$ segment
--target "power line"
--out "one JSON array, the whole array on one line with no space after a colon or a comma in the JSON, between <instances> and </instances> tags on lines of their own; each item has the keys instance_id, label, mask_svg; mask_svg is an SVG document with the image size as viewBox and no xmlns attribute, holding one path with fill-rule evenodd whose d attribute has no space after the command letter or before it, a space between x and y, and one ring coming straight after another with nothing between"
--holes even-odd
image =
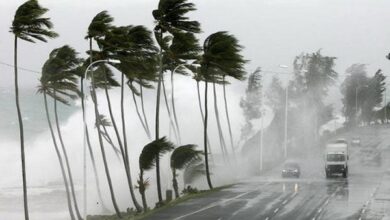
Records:
<instances>
[{"instance_id":1,"label":"power line","mask_svg":"<svg viewBox=\"0 0 390 220\"><path fill-rule=\"evenodd\" d=\"M18 67L19 70L21 70L34 73L41 74L41 72L29 69L28 68ZM0 64L6 66L13 68L15 67L14 65L0 61Z\"/></svg>"}]
</instances>

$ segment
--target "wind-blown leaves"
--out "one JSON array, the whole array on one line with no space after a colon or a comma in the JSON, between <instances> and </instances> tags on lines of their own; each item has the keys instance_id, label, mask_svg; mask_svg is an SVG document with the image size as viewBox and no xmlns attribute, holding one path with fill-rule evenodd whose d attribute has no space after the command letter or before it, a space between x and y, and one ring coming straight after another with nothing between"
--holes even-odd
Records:
<instances>
[{"instance_id":1,"label":"wind-blown leaves","mask_svg":"<svg viewBox=\"0 0 390 220\"><path fill-rule=\"evenodd\" d=\"M165 136L161 138L156 140L146 145L143 149L141 154L139 158L139 164L141 169L145 170L149 170L156 165L156 158L161 156L163 154L173 150L174 148L174 144L167 140Z\"/></svg>"},{"instance_id":2,"label":"wind-blown leaves","mask_svg":"<svg viewBox=\"0 0 390 220\"><path fill-rule=\"evenodd\" d=\"M103 11L99 13L92 19L92 20L88 28L88 32L86 38L95 38L96 40L102 37L104 37L108 30L112 27L111 24L112 23L114 19L109 15L107 11Z\"/></svg>"},{"instance_id":3,"label":"wind-blown leaves","mask_svg":"<svg viewBox=\"0 0 390 220\"><path fill-rule=\"evenodd\" d=\"M42 69L42 75L40 79L41 84L38 91L41 92L45 91L49 95L61 103L69 105L69 99L76 99L80 94L77 83L77 73L83 60L77 57L77 52L72 48L67 45L63 46L63 47L55 49L50 53L49 58L45 63Z\"/></svg>"},{"instance_id":4,"label":"wind-blown leaves","mask_svg":"<svg viewBox=\"0 0 390 220\"><path fill-rule=\"evenodd\" d=\"M220 31L210 35L205 41L203 47L204 52L201 58L200 65L201 63L203 77L207 80L211 81L220 80L220 76L227 75L234 78L238 79L242 79L245 73L244 69L244 65L246 62L240 53L243 47L238 44L238 40L233 36L224 31Z\"/></svg>"},{"instance_id":5,"label":"wind-blown leaves","mask_svg":"<svg viewBox=\"0 0 390 220\"><path fill-rule=\"evenodd\" d=\"M23 40L34 43L36 40L40 41L47 42L47 38L54 38L58 36L58 34L51 30L53 25L49 18L44 18L42 17L49 9L43 8L39 5L37 0L29 0L20 6L17 10L13 21L12 26L10 31L15 34L15 36Z\"/></svg>"},{"instance_id":6,"label":"wind-blown leaves","mask_svg":"<svg viewBox=\"0 0 390 220\"><path fill-rule=\"evenodd\" d=\"M179 147L174 150L171 156L170 165L172 169L178 169L178 170L182 169L186 166L193 161L197 161L201 160L202 151L201 151L194 149L198 146L190 144L188 145L184 145Z\"/></svg>"}]
</instances>

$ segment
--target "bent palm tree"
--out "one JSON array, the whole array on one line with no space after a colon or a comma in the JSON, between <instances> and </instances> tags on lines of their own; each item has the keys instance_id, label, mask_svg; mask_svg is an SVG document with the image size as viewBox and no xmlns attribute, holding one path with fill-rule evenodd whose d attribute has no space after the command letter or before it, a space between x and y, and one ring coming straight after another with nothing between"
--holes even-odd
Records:
<instances>
[{"instance_id":1,"label":"bent palm tree","mask_svg":"<svg viewBox=\"0 0 390 220\"><path fill-rule=\"evenodd\" d=\"M111 23L113 19L106 11L102 11L95 16L90 24L88 28L88 32L86 37L89 41L89 45L90 63L92 63L94 54L93 53L92 46L93 40L98 40L103 38L107 33L111 27ZM97 123L97 130L99 143L104 165L105 171L106 176L109 187L112 202L117 216L121 218L121 214L117 204L113 186L109 169L106 157L102 136L101 132L101 128L99 118L100 114L99 113L96 92L96 87L93 76L92 79L92 89L91 94L94 105L95 118Z\"/></svg>"},{"instance_id":2,"label":"bent palm tree","mask_svg":"<svg viewBox=\"0 0 390 220\"><path fill-rule=\"evenodd\" d=\"M71 205L71 201L68 181L62 158L52 126L47 105L47 95L48 95L54 98L54 102L55 118L59 137L65 159L65 162L70 183L71 192L77 217L78 219L82 219L79 211L75 194L73 180L66 151L60 131L57 110L57 100L65 104L69 104L67 98L75 98L78 93L74 72L78 67L81 60L76 57L76 52L68 46L64 46L54 50L50 53L50 57L45 63L42 69L42 76L40 80L41 84L38 91L43 93L47 119L49 126L53 142L60 165L63 178L66 190L68 202L68 207L71 219L75 219Z\"/></svg>"},{"instance_id":3,"label":"bent palm tree","mask_svg":"<svg viewBox=\"0 0 390 220\"><path fill-rule=\"evenodd\" d=\"M121 61L121 63L117 65L112 65L121 72L121 99L120 103L122 124L124 157L125 164L127 171L130 192L134 203L138 211L142 211L141 206L137 203L132 184L130 169L130 165L128 149L127 137L125 120L124 101L125 75L128 80L132 80L145 71L150 71L150 69L154 70L154 65L150 66L144 64L150 64L150 61L155 59L156 48L155 47L151 36L151 32L147 30L144 26L125 26L123 27L113 27L109 33L105 36L104 40L98 42L101 46L101 48L105 50L110 58L116 59Z\"/></svg>"},{"instance_id":4,"label":"bent palm tree","mask_svg":"<svg viewBox=\"0 0 390 220\"><path fill-rule=\"evenodd\" d=\"M155 140L144 146L144 147L139 158L139 166L140 170L139 181L140 186L139 187L140 193L142 197L144 208L144 210L147 210L147 206L145 194L145 187L143 184L145 183L144 176L144 171L146 171L151 169L155 166L157 167L158 160L156 159L161 157L162 155L171 151L174 149L174 144L167 140L166 137L162 137L161 139Z\"/></svg>"},{"instance_id":5,"label":"bent palm tree","mask_svg":"<svg viewBox=\"0 0 390 220\"><path fill-rule=\"evenodd\" d=\"M170 164L172 171L173 179L172 179L175 196L177 199L179 196L178 184L177 179L177 170L179 170L183 169L188 165L191 163L194 163L194 161L201 161L201 157L202 151L195 150L196 146L197 145L193 145L189 144L191 145L184 145L177 148L172 152L170 160Z\"/></svg>"},{"instance_id":6,"label":"bent palm tree","mask_svg":"<svg viewBox=\"0 0 390 220\"><path fill-rule=\"evenodd\" d=\"M188 12L196 10L193 3L190 3L185 0L160 0L157 9L152 12L153 16L155 20L156 25L154 29L155 38L160 47L159 58L159 72L157 88L156 108L155 127L155 139L158 140L159 138L159 119L161 87L161 83L163 78L164 69L163 64L163 51L167 51L168 47L164 34L183 31L185 32L200 33L200 26L199 22L195 21L190 21L186 15ZM157 185L157 189L159 202L162 202L161 184L158 172L159 172L159 158L156 158Z\"/></svg>"},{"instance_id":7,"label":"bent palm tree","mask_svg":"<svg viewBox=\"0 0 390 220\"><path fill-rule=\"evenodd\" d=\"M226 32L217 32L207 37L203 45L203 53L199 61L200 65L201 76L205 83L205 112L204 135L204 147L205 155L206 175L208 184L211 189L212 185L210 176L210 172L208 164L207 143L208 105L207 107L208 95L208 82L216 82L221 81L221 77L220 73L230 74L234 74L236 72L242 71L245 62L240 54L241 47L238 43L238 40L234 36L229 34Z\"/></svg>"},{"instance_id":8,"label":"bent palm tree","mask_svg":"<svg viewBox=\"0 0 390 220\"><path fill-rule=\"evenodd\" d=\"M15 90L15 100L16 104L19 127L20 138L21 156L22 169L23 191L24 210L25 220L29 219L28 207L27 190L26 170L25 159L24 133L23 124L19 100L18 75L18 64L17 60L18 56L17 52L18 46L18 38L35 44L35 40L46 42L48 38L54 38L58 36L56 33L50 30L53 26L49 18L42 17L49 9L44 8L39 5L37 0L30 0L19 6L16 12L10 30L14 35L14 72L15 80L14 78Z\"/></svg>"}]
</instances>

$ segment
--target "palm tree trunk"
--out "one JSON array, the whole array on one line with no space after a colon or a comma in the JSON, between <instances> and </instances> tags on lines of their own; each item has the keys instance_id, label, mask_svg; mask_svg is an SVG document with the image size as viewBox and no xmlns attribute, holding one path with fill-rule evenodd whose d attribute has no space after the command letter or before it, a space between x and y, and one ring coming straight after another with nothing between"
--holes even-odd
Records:
<instances>
[{"instance_id":1,"label":"palm tree trunk","mask_svg":"<svg viewBox=\"0 0 390 220\"><path fill-rule=\"evenodd\" d=\"M136 199L132 183L131 173L129 157L128 150L127 142L126 129L125 119L124 110L124 74L121 74L121 112L122 124L123 138L123 142L125 151L125 155L127 160L125 161L125 165L127 169L127 178L130 192L133 203L138 212L142 212L142 207L141 207Z\"/></svg>"},{"instance_id":2,"label":"palm tree trunk","mask_svg":"<svg viewBox=\"0 0 390 220\"><path fill-rule=\"evenodd\" d=\"M20 137L21 155L22 172L23 190L23 194L24 210L25 220L29 219L28 205L27 190L26 168L25 160L25 156L24 135L24 131L23 124L20 107L19 100L18 76L17 49L17 37L15 34L14 43L14 71L15 79L14 77L15 94L15 98L17 111L19 126Z\"/></svg>"},{"instance_id":3,"label":"palm tree trunk","mask_svg":"<svg viewBox=\"0 0 390 220\"><path fill-rule=\"evenodd\" d=\"M114 192L111 178L110 173L108 166L103 143L100 127L99 113L97 105L98 105L97 100L96 92L95 90L95 86L93 82L93 76L92 79L92 98L94 103L94 107L95 117L97 121L97 124L98 138L101 151L105 170L107 180L109 187L111 198L116 214L119 218L123 218L122 217L117 204ZM91 64L92 62L92 38L90 38L90 46Z\"/></svg>"},{"instance_id":4,"label":"palm tree trunk","mask_svg":"<svg viewBox=\"0 0 390 220\"><path fill-rule=\"evenodd\" d=\"M178 198L179 198L178 181L177 183L176 173L176 169L172 168L172 174L173 178L172 180L173 188L175 193L175 197Z\"/></svg>"},{"instance_id":5,"label":"palm tree trunk","mask_svg":"<svg viewBox=\"0 0 390 220\"><path fill-rule=\"evenodd\" d=\"M205 122L204 115L201 102L200 90L199 86L199 82L197 79L196 84L197 82L197 88L198 102L201 115L202 121L203 127ZM211 161L213 162L213 156L210 143L209 137L207 135L207 143L210 156Z\"/></svg>"},{"instance_id":6,"label":"palm tree trunk","mask_svg":"<svg viewBox=\"0 0 390 220\"><path fill-rule=\"evenodd\" d=\"M97 171L96 164L93 151L91 146L88 128L85 124L85 128L86 140L90 156L94 174L95 178L95 180L98 196L104 210L108 210L105 205L103 199L101 192L100 185L100 183ZM80 87L81 93L81 100L83 116L84 122L85 120L85 113L84 94L84 86L83 82L84 78L81 78L81 83ZM84 178L86 179L85 175Z\"/></svg>"},{"instance_id":7,"label":"palm tree trunk","mask_svg":"<svg viewBox=\"0 0 390 220\"><path fill-rule=\"evenodd\" d=\"M107 143L111 146L115 154L118 158L119 160L121 156L120 157L121 152L114 144L110 136L109 135L108 131L105 125L101 124L102 127L104 132L102 132L103 137Z\"/></svg>"},{"instance_id":8,"label":"palm tree trunk","mask_svg":"<svg viewBox=\"0 0 390 220\"><path fill-rule=\"evenodd\" d=\"M57 106L57 100L54 99L54 109L56 126L58 135L60 142L60 143L65 160L66 167L68 174L71 192L73 198L73 202L77 217L80 220L82 220L81 214L78 207L77 199L74 187L73 177L72 174L67 153L64 142L63 141L61 132L59 124ZM55 90L54 93L55 95Z\"/></svg>"},{"instance_id":9,"label":"palm tree trunk","mask_svg":"<svg viewBox=\"0 0 390 220\"><path fill-rule=\"evenodd\" d=\"M143 171L144 170L140 169L139 182L140 180L139 185L139 191L141 195L143 206L144 212L147 212L148 208L147 204L146 197L145 193L146 187L144 183L143 175Z\"/></svg>"},{"instance_id":10,"label":"palm tree trunk","mask_svg":"<svg viewBox=\"0 0 390 220\"><path fill-rule=\"evenodd\" d=\"M61 155L56 141L54 132L52 126L49 114L47 100L46 92L45 91L43 92L44 96L44 100L46 115L47 120L50 130L53 142L58 160L59 161L62 175L65 186L66 193L67 199L67 203L70 216L71 220L75 220L76 219L73 212L70 195L67 177L66 174L63 163L62 157Z\"/></svg>"},{"instance_id":11,"label":"palm tree trunk","mask_svg":"<svg viewBox=\"0 0 390 220\"><path fill-rule=\"evenodd\" d=\"M151 135L148 130L143 119L139 110L138 104L136 98L135 92L131 89L133 100L133 101L135 105L137 115L147 136L150 141L151 139Z\"/></svg>"},{"instance_id":12,"label":"palm tree trunk","mask_svg":"<svg viewBox=\"0 0 390 220\"><path fill-rule=\"evenodd\" d=\"M225 139L224 138L220 121L219 114L216 91L215 82L213 82L213 86L214 102L215 117L216 117L218 131L220 143L221 149L225 160L227 160L228 154L226 147Z\"/></svg>"},{"instance_id":13,"label":"palm tree trunk","mask_svg":"<svg viewBox=\"0 0 390 220\"><path fill-rule=\"evenodd\" d=\"M235 157L235 153L233 137L232 132L230 120L228 109L227 99L226 95L226 91L225 76L223 76L223 92L224 96L225 112L226 116L228 125L230 140L231 147L233 155L233 157Z\"/></svg>"},{"instance_id":14,"label":"palm tree trunk","mask_svg":"<svg viewBox=\"0 0 390 220\"><path fill-rule=\"evenodd\" d=\"M181 144L181 136L178 120L176 112L174 96L174 73L175 72L171 71L171 85L172 89L171 98L172 108L174 119L174 120L176 127L178 135L179 140L179 144Z\"/></svg>"},{"instance_id":15,"label":"palm tree trunk","mask_svg":"<svg viewBox=\"0 0 390 220\"><path fill-rule=\"evenodd\" d=\"M208 84L206 80L205 82L205 105L204 130L204 149L205 155L204 153L205 158L206 174L207 182L210 189L214 188L213 187L211 181L210 173L209 168L208 154L207 139L207 132L208 114L208 96L207 98L208 90Z\"/></svg>"},{"instance_id":16,"label":"palm tree trunk","mask_svg":"<svg viewBox=\"0 0 390 220\"><path fill-rule=\"evenodd\" d=\"M159 58L159 74L158 79L157 94L156 103L155 130L155 140L158 140L159 138L159 115L160 105L161 85L163 76L162 61L162 49L160 49ZM160 172L159 155L157 155L156 158L156 172L157 188L159 204L163 202L161 188L160 176Z\"/></svg>"},{"instance_id":17,"label":"palm tree trunk","mask_svg":"<svg viewBox=\"0 0 390 220\"><path fill-rule=\"evenodd\" d=\"M114 129L116 137L117 137L117 141L121 152L123 152L124 149L123 146L119 131L118 130L117 124L112 111L112 107L110 97L108 91L107 85L104 86L104 87L106 99L107 101L109 113L112 125ZM105 83L107 83L107 79L105 74ZM106 128L103 125L104 129ZM108 136L107 130L106 133ZM124 156L126 155L121 155Z\"/></svg>"},{"instance_id":18,"label":"palm tree trunk","mask_svg":"<svg viewBox=\"0 0 390 220\"><path fill-rule=\"evenodd\" d=\"M149 135L151 136L151 134L148 122L145 111L144 101L143 96L143 87L144 86L140 85L140 93L141 103L142 111L144 119L145 125L147 129Z\"/></svg>"},{"instance_id":19,"label":"palm tree trunk","mask_svg":"<svg viewBox=\"0 0 390 220\"><path fill-rule=\"evenodd\" d=\"M173 130L175 138L178 144L179 143L180 145L180 138L179 138L177 130L174 123L172 119L172 115L170 110L168 101L167 97L165 84L164 79L164 77L162 80L163 94L166 107L169 118L169 122Z\"/></svg>"}]
</instances>

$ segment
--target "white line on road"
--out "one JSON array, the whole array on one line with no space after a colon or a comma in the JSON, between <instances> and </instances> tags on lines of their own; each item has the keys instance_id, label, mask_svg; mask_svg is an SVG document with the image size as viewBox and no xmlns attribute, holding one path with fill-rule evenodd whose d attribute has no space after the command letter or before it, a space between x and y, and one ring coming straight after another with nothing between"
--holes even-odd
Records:
<instances>
[{"instance_id":1,"label":"white line on road","mask_svg":"<svg viewBox=\"0 0 390 220\"><path fill-rule=\"evenodd\" d=\"M173 219L176 220L182 219L184 218L192 215L206 210L217 206L221 205L221 203L227 203L232 201L236 199L246 195L257 191L261 189L261 187L257 188L255 190L243 193L229 199L213 203L198 210L175 218ZM270 184L265 184L267 185L271 184L269 183ZM262 187L264 187L263 185Z\"/></svg>"},{"instance_id":2,"label":"white line on road","mask_svg":"<svg viewBox=\"0 0 390 220\"><path fill-rule=\"evenodd\" d=\"M279 208L276 208L274 211L274 213L277 213L279 210Z\"/></svg>"}]
</instances>

